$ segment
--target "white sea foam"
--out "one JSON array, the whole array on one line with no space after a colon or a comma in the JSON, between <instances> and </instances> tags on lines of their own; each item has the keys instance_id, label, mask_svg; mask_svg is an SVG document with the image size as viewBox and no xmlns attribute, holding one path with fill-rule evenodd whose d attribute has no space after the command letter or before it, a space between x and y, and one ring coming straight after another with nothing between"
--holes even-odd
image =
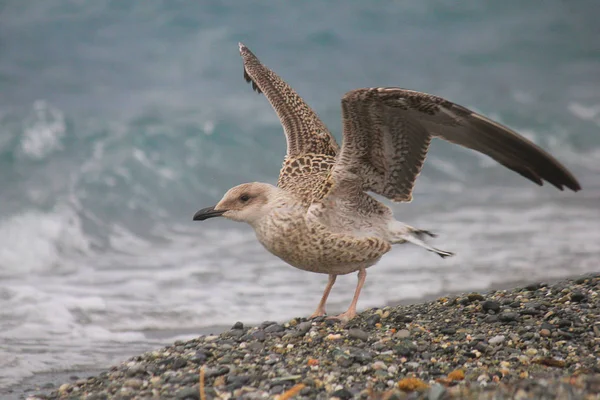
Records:
<instances>
[{"instance_id":1,"label":"white sea foam","mask_svg":"<svg viewBox=\"0 0 600 400\"><path fill-rule=\"evenodd\" d=\"M73 260L73 256L86 253L89 249L89 243L84 235L78 218L75 213L64 207L57 207L55 211L47 213L30 211L15 215L0 222L0 277L12 277L47 272L56 267L56 271L65 271L73 266L77 261ZM71 265L66 265L71 259Z\"/></svg>"},{"instance_id":2,"label":"white sea foam","mask_svg":"<svg viewBox=\"0 0 600 400\"><path fill-rule=\"evenodd\" d=\"M21 141L21 147L23 154L31 158L40 159L62 148L61 141L66 132L66 126L64 114L58 108L54 107L44 100L39 100L34 103L32 112L26 120Z\"/></svg>"},{"instance_id":3,"label":"white sea foam","mask_svg":"<svg viewBox=\"0 0 600 400\"><path fill-rule=\"evenodd\" d=\"M595 122L600 127L600 104L589 105L585 105L578 102L571 102L568 106L568 110L573 114L578 117L585 120L589 120Z\"/></svg>"}]
</instances>

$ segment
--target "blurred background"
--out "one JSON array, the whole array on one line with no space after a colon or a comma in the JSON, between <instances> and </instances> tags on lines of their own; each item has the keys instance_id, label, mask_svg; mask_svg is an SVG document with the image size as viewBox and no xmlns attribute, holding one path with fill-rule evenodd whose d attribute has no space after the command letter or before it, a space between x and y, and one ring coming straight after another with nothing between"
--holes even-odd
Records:
<instances>
[{"instance_id":1,"label":"blurred background","mask_svg":"<svg viewBox=\"0 0 600 400\"><path fill-rule=\"evenodd\" d=\"M300 2L220 1L0 0L0 389L36 373L73 368L103 367L136 353L240 321L251 324L266 320L283 320L312 314L328 278L296 270L265 251L257 242L250 227L226 221L191 222L196 210L216 203L227 188L246 181L276 182L286 143L278 120L265 98L244 82L237 44L240 40L295 88L341 140L340 99L345 92L358 87L398 86L437 94L505 123L551 152L575 174L585 190L575 193L537 186L486 158L442 142L434 142L411 204L393 205L398 220L439 233L435 246L458 253L447 261L410 245L397 247L370 271L358 309L425 296L576 275L599 270L600 239L600 4L597 0L528 2L509 0L500 2L423 0L368 2L360 1ZM339 278L328 303L330 313L344 311L351 299L357 277L353 275Z\"/></svg>"}]
</instances>

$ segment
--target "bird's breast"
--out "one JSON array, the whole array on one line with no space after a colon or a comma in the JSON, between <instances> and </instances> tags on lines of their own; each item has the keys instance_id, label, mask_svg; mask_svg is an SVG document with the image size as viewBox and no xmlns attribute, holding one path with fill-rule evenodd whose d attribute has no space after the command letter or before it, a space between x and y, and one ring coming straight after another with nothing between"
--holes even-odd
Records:
<instances>
[{"instance_id":1,"label":"bird's breast","mask_svg":"<svg viewBox=\"0 0 600 400\"><path fill-rule=\"evenodd\" d=\"M274 215L263 221L260 225L255 227L257 237L261 244L270 252L294 267L311 272L331 274L347 274L375 264L388 249L388 243L380 243L374 238L372 245L366 248L361 248L365 243L356 243L350 235L346 237L329 231L323 226L316 226L307 222L305 214L295 215Z\"/></svg>"}]
</instances>

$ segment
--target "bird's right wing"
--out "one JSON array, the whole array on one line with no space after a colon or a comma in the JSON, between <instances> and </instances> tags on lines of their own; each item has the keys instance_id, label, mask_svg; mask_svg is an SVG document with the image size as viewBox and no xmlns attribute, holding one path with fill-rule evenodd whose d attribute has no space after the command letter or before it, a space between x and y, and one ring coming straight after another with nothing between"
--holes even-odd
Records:
<instances>
[{"instance_id":1,"label":"bird's right wing","mask_svg":"<svg viewBox=\"0 0 600 400\"><path fill-rule=\"evenodd\" d=\"M244 77L247 82L251 83L254 90L265 95L278 116L284 129L287 142L287 157L297 157L307 154L313 154L331 156L336 156L338 149L338 145L328 129L315 113L293 89L275 73L262 64L259 60L247 47L240 43L239 48L243 60L244 70Z\"/></svg>"}]
</instances>

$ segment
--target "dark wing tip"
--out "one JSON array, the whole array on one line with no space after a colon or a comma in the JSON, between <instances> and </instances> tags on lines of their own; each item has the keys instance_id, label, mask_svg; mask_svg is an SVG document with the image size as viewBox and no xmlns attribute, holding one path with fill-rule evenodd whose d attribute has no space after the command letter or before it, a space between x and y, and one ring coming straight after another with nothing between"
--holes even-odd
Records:
<instances>
[{"instance_id":1,"label":"dark wing tip","mask_svg":"<svg viewBox=\"0 0 600 400\"><path fill-rule=\"evenodd\" d=\"M253 90L260 94L262 92L256 83L251 77L248 72L246 65L249 59L252 59L258 61L254 55L245 45L240 42L239 44L238 42L240 54L243 58L244 70L243 75L246 82L251 83Z\"/></svg>"},{"instance_id":2,"label":"dark wing tip","mask_svg":"<svg viewBox=\"0 0 600 400\"><path fill-rule=\"evenodd\" d=\"M558 189L563 191L565 187L575 192L581 190L580 184L569 170L550 154L532 142L513 131L509 128L456 104L451 103L453 108L469 118L472 126L476 128L479 134L478 138L479 142L485 142L486 146L493 147L496 152L500 152L495 157L488 153L497 161L528 179L541 186L545 180Z\"/></svg>"},{"instance_id":3,"label":"dark wing tip","mask_svg":"<svg viewBox=\"0 0 600 400\"><path fill-rule=\"evenodd\" d=\"M565 186L575 192L582 190L582 188L580 184L577 180L573 179L573 180L565 184Z\"/></svg>"}]
</instances>

